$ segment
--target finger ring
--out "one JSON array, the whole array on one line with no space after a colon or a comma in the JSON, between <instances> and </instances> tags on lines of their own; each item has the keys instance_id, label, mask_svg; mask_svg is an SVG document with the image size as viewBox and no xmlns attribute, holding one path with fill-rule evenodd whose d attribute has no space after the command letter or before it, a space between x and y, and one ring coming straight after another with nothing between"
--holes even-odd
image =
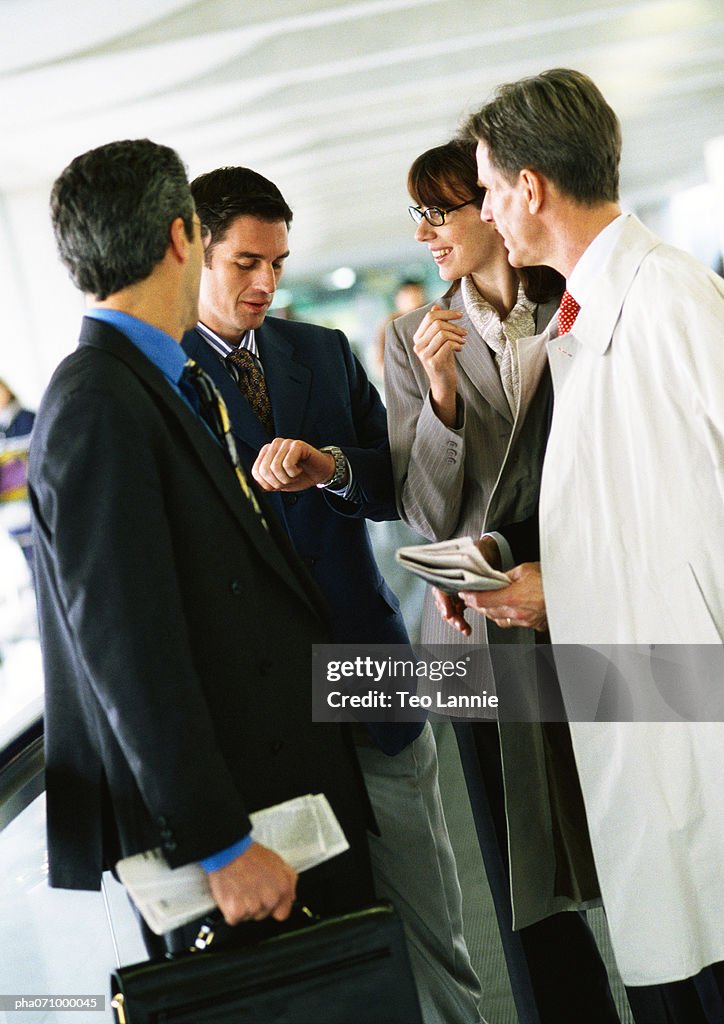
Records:
<instances>
[{"instance_id":1,"label":"finger ring","mask_svg":"<svg viewBox=\"0 0 724 1024\"><path fill-rule=\"evenodd\" d=\"M510 627L511 627L511 619L509 616L506 621L507 621L507 626Z\"/></svg>"}]
</instances>

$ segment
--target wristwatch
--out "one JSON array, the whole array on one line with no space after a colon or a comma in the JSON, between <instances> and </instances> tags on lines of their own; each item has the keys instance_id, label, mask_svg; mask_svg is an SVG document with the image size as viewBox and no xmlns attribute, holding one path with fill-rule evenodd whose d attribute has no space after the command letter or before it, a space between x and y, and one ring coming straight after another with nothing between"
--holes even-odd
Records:
<instances>
[{"instance_id":1,"label":"wristwatch","mask_svg":"<svg viewBox=\"0 0 724 1024\"><path fill-rule=\"evenodd\" d=\"M328 453L332 455L334 459L335 469L331 478L325 482L315 485L319 488L327 488L336 489L340 488L348 477L348 465L346 457L339 447L332 445L320 447L320 451Z\"/></svg>"}]
</instances>

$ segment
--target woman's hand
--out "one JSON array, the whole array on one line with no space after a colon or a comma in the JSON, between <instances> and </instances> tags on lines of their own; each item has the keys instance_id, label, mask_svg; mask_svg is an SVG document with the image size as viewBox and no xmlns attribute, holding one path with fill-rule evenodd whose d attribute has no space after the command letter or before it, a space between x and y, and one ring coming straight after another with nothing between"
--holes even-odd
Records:
<instances>
[{"instance_id":1,"label":"woman's hand","mask_svg":"<svg viewBox=\"0 0 724 1024\"><path fill-rule=\"evenodd\" d=\"M435 414L449 428L455 427L457 415L456 401L457 383L456 354L462 349L467 331L455 322L462 316L461 312L434 305L425 315L413 337L414 351L422 364L430 383L431 400Z\"/></svg>"}]
</instances>

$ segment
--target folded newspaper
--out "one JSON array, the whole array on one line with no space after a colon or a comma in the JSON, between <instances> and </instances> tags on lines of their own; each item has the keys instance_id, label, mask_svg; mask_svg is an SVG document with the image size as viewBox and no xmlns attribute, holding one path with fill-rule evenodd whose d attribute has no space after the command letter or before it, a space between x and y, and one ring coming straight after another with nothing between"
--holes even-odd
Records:
<instances>
[{"instance_id":1,"label":"folded newspaper","mask_svg":"<svg viewBox=\"0 0 724 1024\"><path fill-rule=\"evenodd\" d=\"M159 847L119 861L116 866L118 876L151 930L160 935L204 915L215 907L206 873L199 864L193 863L173 869L168 866ZM342 829L324 794L309 794L251 814L252 834L255 841L274 850L298 872L311 868L347 850L349 845Z\"/></svg>"},{"instance_id":2,"label":"folded newspaper","mask_svg":"<svg viewBox=\"0 0 724 1024\"><path fill-rule=\"evenodd\" d=\"M495 569L489 564L470 537L466 537L436 543L402 547L397 550L396 559L404 567L442 590L453 593L463 590L485 590L498 589L511 583L506 574Z\"/></svg>"}]
</instances>

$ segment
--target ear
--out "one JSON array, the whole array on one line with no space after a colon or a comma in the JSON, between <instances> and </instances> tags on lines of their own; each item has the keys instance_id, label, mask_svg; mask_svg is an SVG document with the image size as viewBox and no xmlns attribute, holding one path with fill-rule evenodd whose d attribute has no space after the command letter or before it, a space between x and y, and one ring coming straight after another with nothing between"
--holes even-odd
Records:
<instances>
[{"instance_id":1,"label":"ear","mask_svg":"<svg viewBox=\"0 0 724 1024\"><path fill-rule=\"evenodd\" d=\"M543 204L546 188L546 179L538 172L529 168L524 168L520 173L519 181L523 191L524 199L526 203L530 214L538 213Z\"/></svg>"},{"instance_id":2,"label":"ear","mask_svg":"<svg viewBox=\"0 0 724 1024\"><path fill-rule=\"evenodd\" d=\"M188 259L191 246L191 242L188 238L186 232L186 228L182 217L177 217L171 223L169 230L169 251L174 258L180 263L185 263Z\"/></svg>"}]
</instances>

